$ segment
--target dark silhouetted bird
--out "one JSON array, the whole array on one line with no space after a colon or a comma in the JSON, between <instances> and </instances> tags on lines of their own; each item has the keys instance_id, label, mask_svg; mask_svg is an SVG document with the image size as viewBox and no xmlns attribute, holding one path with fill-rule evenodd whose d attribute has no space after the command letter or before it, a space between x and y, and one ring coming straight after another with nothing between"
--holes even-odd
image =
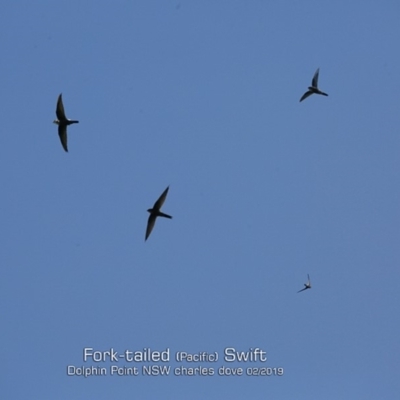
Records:
<instances>
[{"instance_id":1,"label":"dark silhouetted bird","mask_svg":"<svg viewBox=\"0 0 400 400\"><path fill-rule=\"evenodd\" d=\"M308 289L311 289L311 284L309 275L307 275L308 277L308 282L303 285L306 286L302 289L298 291L298 293Z\"/></svg>"},{"instance_id":2,"label":"dark silhouetted bird","mask_svg":"<svg viewBox=\"0 0 400 400\"><path fill-rule=\"evenodd\" d=\"M71 124L78 123L80 122L76 120L70 120L66 117L63 104L62 98L62 94L60 94L58 98L56 110L56 114L58 119L54 120L53 122L58 125L58 132L60 139L62 145L65 151L68 152L67 141L67 126Z\"/></svg>"},{"instance_id":3,"label":"dark silhouetted bird","mask_svg":"<svg viewBox=\"0 0 400 400\"><path fill-rule=\"evenodd\" d=\"M147 210L150 214L147 225L145 240L145 242L151 233L155 224L157 216L158 217L163 217L167 218L172 219L172 216L169 215L161 212L160 210L162 206L165 201L169 188L169 185L161 195L158 200L154 203L153 208L151 208Z\"/></svg>"},{"instance_id":4,"label":"dark silhouetted bird","mask_svg":"<svg viewBox=\"0 0 400 400\"><path fill-rule=\"evenodd\" d=\"M307 98L308 97L312 94L318 94L326 96L328 96L328 94L323 92L320 90L319 90L318 86L319 68L318 68L313 77L311 86L307 89L310 89L301 97L300 102Z\"/></svg>"}]
</instances>

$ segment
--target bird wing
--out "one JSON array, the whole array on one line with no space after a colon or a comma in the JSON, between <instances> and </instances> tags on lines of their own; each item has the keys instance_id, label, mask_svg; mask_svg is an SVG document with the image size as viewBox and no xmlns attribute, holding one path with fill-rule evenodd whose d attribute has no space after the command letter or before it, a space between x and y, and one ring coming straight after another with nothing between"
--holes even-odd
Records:
<instances>
[{"instance_id":1,"label":"bird wing","mask_svg":"<svg viewBox=\"0 0 400 400\"><path fill-rule=\"evenodd\" d=\"M149 216L147 226L145 240L145 242L151 233L155 224L156 219L156 215L155 215L151 213Z\"/></svg>"},{"instance_id":2,"label":"bird wing","mask_svg":"<svg viewBox=\"0 0 400 400\"><path fill-rule=\"evenodd\" d=\"M56 114L59 121L65 121L66 119L63 103L62 98L62 94L60 94L58 98L56 110Z\"/></svg>"},{"instance_id":3,"label":"bird wing","mask_svg":"<svg viewBox=\"0 0 400 400\"><path fill-rule=\"evenodd\" d=\"M153 209L157 210L161 210L160 209L165 201L167 194L168 194L169 186L168 186L158 199L154 204Z\"/></svg>"},{"instance_id":4,"label":"bird wing","mask_svg":"<svg viewBox=\"0 0 400 400\"><path fill-rule=\"evenodd\" d=\"M303 291L307 289L307 287L304 288L298 291L298 293Z\"/></svg>"},{"instance_id":5,"label":"bird wing","mask_svg":"<svg viewBox=\"0 0 400 400\"><path fill-rule=\"evenodd\" d=\"M307 98L308 97L314 92L311 91L306 91L308 92L304 93L300 100L300 102Z\"/></svg>"},{"instance_id":6,"label":"bird wing","mask_svg":"<svg viewBox=\"0 0 400 400\"><path fill-rule=\"evenodd\" d=\"M318 83L319 71L319 67L316 71L312 80L312 86L314 87L318 87Z\"/></svg>"},{"instance_id":7,"label":"bird wing","mask_svg":"<svg viewBox=\"0 0 400 400\"><path fill-rule=\"evenodd\" d=\"M63 124L59 124L58 128L58 132L60 139L62 145L65 151L68 152L67 143L67 126Z\"/></svg>"}]
</instances>

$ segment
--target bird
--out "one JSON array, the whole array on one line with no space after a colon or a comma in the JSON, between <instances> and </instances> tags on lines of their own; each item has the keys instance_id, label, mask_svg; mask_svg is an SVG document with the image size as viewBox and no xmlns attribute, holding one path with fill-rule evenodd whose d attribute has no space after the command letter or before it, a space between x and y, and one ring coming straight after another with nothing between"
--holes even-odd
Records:
<instances>
[{"instance_id":1,"label":"bird","mask_svg":"<svg viewBox=\"0 0 400 400\"><path fill-rule=\"evenodd\" d=\"M171 216L160 211L160 210L165 200L168 193L169 187L169 185L154 204L153 207L147 210L150 214L148 219L145 240L146 241L151 233L155 224L157 216L158 217L163 217L167 218L172 219L172 216Z\"/></svg>"},{"instance_id":2,"label":"bird","mask_svg":"<svg viewBox=\"0 0 400 400\"><path fill-rule=\"evenodd\" d=\"M306 286L302 289L298 291L298 293L308 289L311 289L311 284L309 275L307 275L308 277L308 282L303 285Z\"/></svg>"},{"instance_id":3,"label":"bird","mask_svg":"<svg viewBox=\"0 0 400 400\"><path fill-rule=\"evenodd\" d=\"M319 68L318 68L313 77L311 86L308 87L308 91L305 93L303 95L300 100L300 102L307 98L308 97L313 93L322 95L327 96L328 96L328 94L319 90L318 86Z\"/></svg>"},{"instance_id":4,"label":"bird","mask_svg":"<svg viewBox=\"0 0 400 400\"><path fill-rule=\"evenodd\" d=\"M66 117L63 104L62 98L62 94L60 94L57 101L56 113L57 119L52 122L58 125L58 132L60 139L62 145L65 151L68 152L67 141L67 126L75 123L79 123L79 121L75 120L70 120Z\"/></svg>"}]
</instances>

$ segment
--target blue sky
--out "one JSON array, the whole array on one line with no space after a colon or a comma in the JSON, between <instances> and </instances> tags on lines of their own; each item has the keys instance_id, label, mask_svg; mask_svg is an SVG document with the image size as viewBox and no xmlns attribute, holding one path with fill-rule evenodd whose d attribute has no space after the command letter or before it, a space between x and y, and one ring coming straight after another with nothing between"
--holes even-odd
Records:
<instances>
[{"instance_id":1,"label":"blue sky","mask_svg":"<svg viewBox=\"0 0 400 400\"><path fill-rule=\"evenodd\" d=\"M6 2L0 16L2 70L0 97L2 129L0 152L2 192L1 201L1 351L0 380L3 399L224 399L339 399L394 399L398 394L399 331L400 147L399 3L395 1L301 1L281 2L252 1L68 1ZM84 347L100 351L171 350L170 376L67 376L67 366L139 367L150 363L83 362ZM69 153L63 152L54 123L56 102L62 92L67 117L81 121L69 127ZM148 241L144 241L148 209L169 184L170 190L162 211L172 215L173 220L159 219ZM218 376L220 366L284 368L283 376ZM256 348L266 351L267 362L224 362L225 347L243 351ZM218 362L178 363L172 358L177 351L219 353ZM214 367L214 376L174 376L174 367ZM319 66L319 85L329 96L312 96L298 103ZM310 273L312 289L299 293Z\"/></svg>"}]
</instances>

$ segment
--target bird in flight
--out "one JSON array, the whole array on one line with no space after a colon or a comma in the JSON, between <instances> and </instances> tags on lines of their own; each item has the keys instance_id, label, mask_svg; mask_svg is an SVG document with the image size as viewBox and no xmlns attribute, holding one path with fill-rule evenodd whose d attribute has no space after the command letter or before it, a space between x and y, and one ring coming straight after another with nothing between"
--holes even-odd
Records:
<instances>
[{"instance_id":1,"label":"bird in flight","mask_svg":"<svg viewBox=\"0 0 400 400\"><path fill-rule=\"evenodd\" d=\"M328 94L323 92L320 90L319 90L318 86L319 68L318 68L314 75L313 80L312 78L312 83L310 87L308 87L308 91L305 93L303 95L300 100L300 102L307 98L308 97L313 93L322 95L327 96L328 96Z\"/></svg>"},{"instance_id":2,"label":"bird in flight","mask_svg":"<svg viewBox=\"0 0 400 400\"><path fill-rule=\"evenodd\" d=\"M311 284L309 275L307 275L308 277L308 282L303 285L306 286L302 289L298 291L298 293L308 289L311 289Z\"/></svg>"},{"instance_id":3,"label":"bird in flight","mask_svg":"<svg viewBox=\"0 0 400 400\"><path fill-rule=\"evenodd\" d=\"M58 98L56 110L56 113L57 119L53 121L54 123L58 125L58 132L60 139L62 145L65 151L68 152L67 143L67 126L71 124L78 123L80 122L76 120L70 120L66 117L63 104L62 98L62 94L60 94Z\"/></svg>"},{"instance_id":4,"label":"bird in flight","mask_svg":"<svg viewBox=\"0 0 400 400\"><path fill-rule=\"evenodd\" d=\"M147 240L152 231L156 221L157 216L158 217L163 217L167 218L172 219L172 216L171 216L160 211L160 210L165 200L168 193L169 187L169 185L154 204L153 206L154 207L147 210L150 214L148 220L146 232L145 241Z\"/></svg>"}]
</instances>

